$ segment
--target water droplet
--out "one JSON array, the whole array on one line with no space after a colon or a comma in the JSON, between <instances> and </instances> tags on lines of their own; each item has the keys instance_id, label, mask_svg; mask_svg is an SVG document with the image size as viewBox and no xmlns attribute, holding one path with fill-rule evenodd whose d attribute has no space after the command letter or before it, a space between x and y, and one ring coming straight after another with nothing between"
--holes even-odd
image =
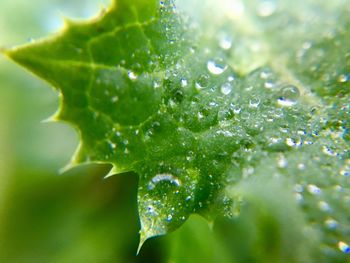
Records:
<instances>
[{"instance_id":1,"label":"water droplet","mask_svg":"<svg viewBox=\"0 0 350 263\"><path fill-rule=\"evenodd\" d=\"M338 224L339 223L335 220L331 218L328 218L324 223L327 228L329 229L333 229L337 228Z\"/></svg>"},{"instance_id":2,"label":"water droplet","mask_svg":"<svg viewBox=\"0 0 350 263\"><path fill-rule=\"evenodd\" d=\"M339 74L338 81L338 82L343 83L348 82L346 81L350 81L350 75L342 74L340 76Z\"/></svg>"},{"instance_id":3,"label":"water droplet","mask_svg":"<svg viewBox=\"0 0 350 263\"><path fill-rule=\"evenodd\" d=\"M219 41L219 45L222 49L227 50L229 50L232 46L232 38L230 36L223 34L220 37Z\"/></svg>"},{"instance_id":4,"label":"water droplet","mask_svg":"<svg viewBox=\"0 0 350 263\"><path fill-rule=\"evenodd\" d=\"M152 178L148 185L148 189L151 190L153 190L156 186L158 183L166 181L178 187L182 184L180 180L176 177L171 174L158 174Z\"/></svg>"},{"instance_id":5,"label":"water droplet","mask_svg":"<svg viewBox=\"0 0 350 263\"><path fill-rule=\"evenodd\" d=\"M157 213L156 214L155 209L152 205L148 205L150 206L147 206L147 211L151 216L155 216Z\"/></svg>"},{"instance_id":6,"label":"water droplet","mask_svg":"<svg viewBox=\"0 0 350 263\"><path fill-rule=\"evenodd\" d=\"M156 89L160 87L161 86L161 82L157 80L156 79L153 83L153 87Z\"/></svg>"},{"instance_id":7,"label":"water droplet","mask_svg":"<svg viewBox=\"0 0 350 263\"><path fill-rule=\"evenodd\" d=\"M343 252L347 254L350 254L350 249L349 245L342 241L339 241L338 244L338 248Z\"/></svg>"},{"instance_id":8,"label":"water droplet","mask_svg":"<svg viewBox=\"0 0 350 263\"><path fill-rule=\"evenodd\" d=\"M199 112L197 113L198 119L203 119L204 117L203 113L201 112Z\"/></svg>"},{"instance_id":9,"label":"water droplet","mask_svg":"<svg viewBox=\"0 0 350 263\"><path fill-rule=\"evenodd\" d=\"M232 137L235 135L231 132L226 130L220 130L216 132L218 135L223 135L225 137Z\"/></svg>"},{"instance_id":10,"label":"water droplet","mask_svg":"<svg viewBox=\"0 0 350 263\"><path fill-rule=\"evenodd\" d=\"M286 138L286 141L285 141L288 146L292 147L296 146L296 141L294 139L290 138Z\"/></svg>"},{"instance_id":11,"label":"water droplet","mask_svg":"<svg viewBox=\"0 0 350 263\"><path fill-rule=\"evenodd\" d=\"M277 159L277 161L278 167L281 168L286 168L288 166L288 162L286 158L282 155Z\"/></svg>"},{"instance_id":12,"label":"water droplet","mask_svg":"<svg viewBox=\"0 0 350 263\"><path fill-rule=\"evenodd\" d=\"M222 94L227 95L231 93L232 89L232 84L228 82L225 83L221 85L221 89L220 90Z\"/></svg>"},{"instance_id":13,"label":"water droplet","mask_svg":"<svg viewBox=\"0 0 350 263\"><path fill-rule=\"evenodd\" d=\"M173 217L170 213L167 217L167 221L170 222L172 219Z\"/></svg>"},{"instance_id":14,"label":"water droplet","mask_svg":"<svg viewBox=\"0 0 350 263\"><path fill-rule=\"evenodd\" d=\"M137 76L133 71L129 71L128 74L128 78L129 76L130 80L136 80L137 78Z\"/></svg>"},{"instance_id":15,"label":"water droplet","mask_svg":"<svg viewBox=\"0 0 350 263\"><path fill-rule=\"evenodd\" d=\"M187 80L183 78L182 80L181 78L181 87L186 87L188 85L188 81Z\"/></svg>"},{"instance_id":16,"label":"water droplet","mask_svg":"<svg viewBox=\"0 0 350 263\"><path fill-rule=\"evenodd\" d=\"M193 161L195 157L195 155L193 151L189 151L186 157L186 160L189 161Z\"/></svg>"},{"instance_id":17,"label":"water droplet","mask_svg":"<svg viewBox=\"0 0 350 263\"><path fill-rule=\"evenodd\" d=\"M340 173L342 176L346 176L346 177L350 176L350 169L342 169L341 168Z\"/></svg>"},{"instance_id":18,"label":"water droplet","mask_svg":"<svg viewBox=\"0 0 350 263\"><path fill-rule=\"evenodd\" d=\"M300 162L297 166L299 170L305 170L306 167L305 164L301 163Z\"/></svg>"},{"instance_id":19,"label":"water droplet","mask_svg":"<svg viewBox=\"0 0 350 263\"><path fill-rule=\"evenodd\" d=\"M251 100L250 98L249 105L249 106L253 108L257 108L260 104L260 99L258 98L252 98Z\"/></svg>"},{"instance_id":20,"label":"water droplet","mask_svg":"<svg viewBox=\"0 0 350 263\"><path fill-rule=\"evenodd\" d=\"M301 203L303 201L303 197L302 194L298 193L295 193L294 195L297 202Z\"/></svg>"},{"instance_id":21,"label":"water droplet","mask_svg":"<svg viewBox=\"0 0 350 263\"><path fill-rule=\"evenodd\" d=\"M330 148L326 146L322 146L322 152L327 155L332 156L334 156L332 157L339 155Z\"/></svg>"},{"instance_id":22,"label":"water droplet","mask_svg":"<svg viewBox=\"0 0 350 263\"><path fill-rule=\"evenodd\" d=\"M115 143L111 142L109 142L109 147L110 145L111 149L116 149L117 145Z\"/></svg>"},{"instance_id":23,"label":"water droplet","mask_svg":"<svg viewBox=\"0 0 350 263\"><path fill-rule=\"evenodd\" d=\"M265 82L264 85L265 88L270 89L274 88L276 85L274 81L270 80L269 80Z\"/></svg>"},{"instance_id":24,"label":"water droplet","mask_svg":"<svg viewBox=\"0 0 350 263\"><path fill-rule=\"evenodd\" d=\"M215 75L219 75L223 73L227 68L227 66L223 61L222 59L216 59L214 60L209 60L207 63L207 67L210 73L214 74Z\"/></svg>"},{"instance_id":25,"label":"water droplet","mask_svg":"<svg viewBox=\"0 0 350 263\"><path fill-rule=\"evenodd\" d=\"M117 96L113 96L115 97L112 97L111 101L114 103L118 101L119 99L119 97Z\"/></svg>"},{"instance_id":26,"label":"water droplet","mask_svg":"<svg viewBox=\"0 0 350 263\"><path fill-rule=\"evenodd\" d=\"M307 187L308 192L314 195L320 195L322 191L321 190L320 188L313 184L309 184Z\"/></svg>"},{"instance_id":27,"label":"water droplet","mask_svg":"<svg viewBox=\"0 0 350 263\"><path fill-rule=\"evenodd\" d=\"M201 75L196 82L195 85L198 90L202 89L208 86L209 80L209 79L208 75Z\"/></svg>"},{"instance_id":28,"label":"water droplet","mask_svg":"<svg viewBox=\"0 0 350 263\"><path fill-rule=\"evenodd\" d=\"M318 203L318 207L321 211L328 212L331 210L329 205L328 203L324 201L321 201Z\"/></svg>"},{"instance_id":29,"label":"water droplet","mask_svg":"<svg viewBox=\"0 0 350 263\"><path fill-rule=\"evenodd\" d=\"M303 186L299 184L295 184L294 189L294 191L299 193L303 192Z\"/></svg>"},{"instance_id":30,"label":"water droplet","mask_svg":"<svg viewBox=\"0 0 350 263\"><path fill-rule=\"evenodd\" d=\"M282 106L286 106L288 107L292 106L296 104L300 95L299 89L296 87L292 85L286 85L288 86L284 86L280 91L280 93L278 97L278 104Z\"/></svg>"},{"instance_id":31,"label":"water droplet","mask_svg":"<svg viewBox=\"0 0 350 263\"><path fill-rule=\"evenodd\" d=\"M231 82L235 80L235 77L234 76L230 76L226 79L230 82Z\"/></svg>"},{"instance_id":32,"label":"water droplet","mask_svg":"<svg viewBox=\"0 0 350 263\"><path fill-rule=\"evenodd\" d=\"M258 6L257 12L259 16L263 17L267 17L272 15L276 10L276 3L273 1L262 1Z\"/></svg>"}]
</instances>

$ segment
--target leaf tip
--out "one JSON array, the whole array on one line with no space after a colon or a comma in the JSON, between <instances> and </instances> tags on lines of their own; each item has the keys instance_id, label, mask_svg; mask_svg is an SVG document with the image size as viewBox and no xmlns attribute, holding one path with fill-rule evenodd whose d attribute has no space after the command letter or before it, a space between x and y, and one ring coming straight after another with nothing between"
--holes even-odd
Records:
<instances>
[{"instance_id":1,"label":"leaf tip","mask_svg":"<svg viewBox=\"0 0 350 263\"><path fill-rule=\"evenodd\" d=\"M81 164L76 163L72 161L70 161L70 162L60 169L59 170L59 174L61 175L67 172L80 165Z\"/></svg>"},{"instance_id":2,"label":"leaf tip","mask_svg":"<svg viewBox=\"0 0 350 263\"><path fill-rule=\"evenodd\" d=\"M106 176L103 178L106 179L112 176L120 173L119 169L113 164L113 166Z\"/></svg>"},{"instance_id":3,"label":"leaf tip","mask_svg":"<svg viewBox=\"0 0 350 263\"><path fill-rule=\"evenodd\" d=\"M140 239L136 255L139 255L140 252L142 247L143 247L144 244L147 240L148 239L150 238L145 231L141 229L140 232Z\"/></svg>"},{"instance_id":4,"label":"leaf tip","mask_svg":"<svg viewBox=\"0 0 350 263\"><path fill-rule=\"evenodd\" d=\"M13 53L14 54L16 50L15 48L10 48L0 47L0 53L7 58L11 60L15 61Z\"/></svg>"},{"instance_id":5,"label":"leaf tip","mask_svg":"<svg viewBox=\"0 0 350 263\"><path fill-rule=\"evenodd\" d=\"M51 123L58 122L60 121L59 117L59 113L54 113L54 114L45 119L44 118L41 122L42 124Z\"/></svg>"}]
</instances>

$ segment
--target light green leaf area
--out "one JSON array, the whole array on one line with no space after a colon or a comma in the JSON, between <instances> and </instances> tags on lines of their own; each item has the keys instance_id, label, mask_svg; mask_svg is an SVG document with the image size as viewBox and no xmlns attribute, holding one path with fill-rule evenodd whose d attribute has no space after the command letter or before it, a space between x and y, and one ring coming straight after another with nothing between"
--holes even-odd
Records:
<instances>
[{"instance_id":1,"label":"light green leaf area","mask_svg":"<svg viewBox=\"0 0 350 263\"><path fill-rule=\"evenodd\" d=\"M349 154L350 104L350 66L349 1L334 1L330 3L315 1L223 1L219 4L214 1L179 1L177 9L172 1L118 0L98 18L87 23L67 21L65 29L57 36L6 51L8 56L60 90L61 106L54 119L68 122L75 126L81 137L81 144L68 167L91 162L114 164L111 174L133 171L139 175L138 203L141 226L141 244L148 238L170 232L182 225L191 214L198 213L210 220L222 215L234 220L242 215L248 221L253 217L257 224L277 221L280 228L274 233L283 244L275 248L275 259L288 257L291 262L308 262L305 251L311 250L325 258L345 260L350 249L350 158ZM246 206L259 208L250 213Z\"/></svg>"}]
</instances>

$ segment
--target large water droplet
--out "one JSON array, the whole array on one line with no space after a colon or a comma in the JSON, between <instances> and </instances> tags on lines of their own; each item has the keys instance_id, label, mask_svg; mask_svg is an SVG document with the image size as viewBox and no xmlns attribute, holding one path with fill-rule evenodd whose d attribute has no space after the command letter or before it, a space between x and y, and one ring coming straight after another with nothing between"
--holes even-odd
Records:
<instances>
[{"instance_id":1,"label":"large water droplet","mask_svg":"<svg viewBox=\"0 0 350 263\"><path fill-rule=\"evenodd\" d=\"M277 101L279 105L283 106L290 107L296 104L300 95L299 89L296 87L292 85L286 85L288 86L284 86L280 91L280 93Z\"/></svg>"},{"instance_id":2,"label":"large water droplet","mask_svg":"<svg viewBox=\"0 0 350 263\"><path fill-rule=\"evenodd\" d=\"M178 187L182 184L180 180L176 177L171 174L158 174L152 178L148 185L148 189L151 190L153 190L156 186L158 183L163 182L169 182L169 183L174 185Z\"/></svg>"},{"instance_id":3,"label":"large water droplet","mask_svg":"<svg viewBox=\"0 0 350 263\"><path fill-rule=\"evenodd\" d=\"M221 85L221 89L220 90L222 94L227 95L231 93L232 89L232 83L227 82Z\"/></svg>"},{"instance_id":4,"label":"large water droplet","mask_svg":"<svg viewBox=\"0 0 350 263\"><path fill-rule=\"evenodd\" d=\"M339 241L338 244L338 248L343 252L347 254L350 254L350 249L349 245L342 241Z\"/></svg>"},{"instance_id":5,"label":"large water droplet","mask_svg":"<svg viewBox=\"0 0 350 263\"><path fill-rule=\"evenodd\" d=\"M350 75L342 74L338 77L338 82L343 83L348 82L346 81L350 81Z\"/></svg>"},{"instance_id":6,"label":"large water droplet","mask_svg":"<svg viewBox=\"0 0 350 263\"><path fill-rule=\"evenodd\" d=\"M227 66L223 61L222 59L216 59L214 60L209 60L207 63L207 67L210 73L214 74L215 75L219 75L223 73L227 68Z\"/></svg>"}]
</instances>

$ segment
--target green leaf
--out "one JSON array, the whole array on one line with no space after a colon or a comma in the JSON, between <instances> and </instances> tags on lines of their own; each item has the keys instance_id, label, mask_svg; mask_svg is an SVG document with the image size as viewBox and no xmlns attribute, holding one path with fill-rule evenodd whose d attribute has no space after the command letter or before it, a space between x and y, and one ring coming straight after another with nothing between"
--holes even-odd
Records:
<instances>
[{"instance_id":1,"label":"green leaf","mask_svg":"<svg viewBox=\"0 0 350 263\"><path fill-rule=\"evenodd\" d=\"M314 1L297 1L293 5L286 1L224 1L219 5L212 2L179 2L178 10L171 1L131 1L119 0L95 20L88 22L67 21L65 29L57 36L6 51L8 56L48 82L60 91L61 106L54 119L68 122L75 126L81 137L81 143L68 168L81 164L93 162L114 164L110 175L134 170L139 176L138 203L141 226L141 245L147 238L165 234L178 228L194 212L212 220L221 215L236 219L246 204L265 208L270 216L262 216L265 212L256 212L258 220L276 220L278 230L276 236L284 244L276 248L274 260L280 256L290 258L290 262L302 262L305 248L316 249L324 257L343 259L349 251L349 204L350 200L349 177L350 170L349 141L350 69L349 2L338 0L331 4ZM286 220L300 224L295 231L300 235L291 235ZM300 243L300 239L308 238L306 233L312 233L313 242ZM299 253L286 253L290 242ZM286 201L274 203L275 197ZM285 211L289 217L281 215Z\"/></svg>"}]
</instances>

